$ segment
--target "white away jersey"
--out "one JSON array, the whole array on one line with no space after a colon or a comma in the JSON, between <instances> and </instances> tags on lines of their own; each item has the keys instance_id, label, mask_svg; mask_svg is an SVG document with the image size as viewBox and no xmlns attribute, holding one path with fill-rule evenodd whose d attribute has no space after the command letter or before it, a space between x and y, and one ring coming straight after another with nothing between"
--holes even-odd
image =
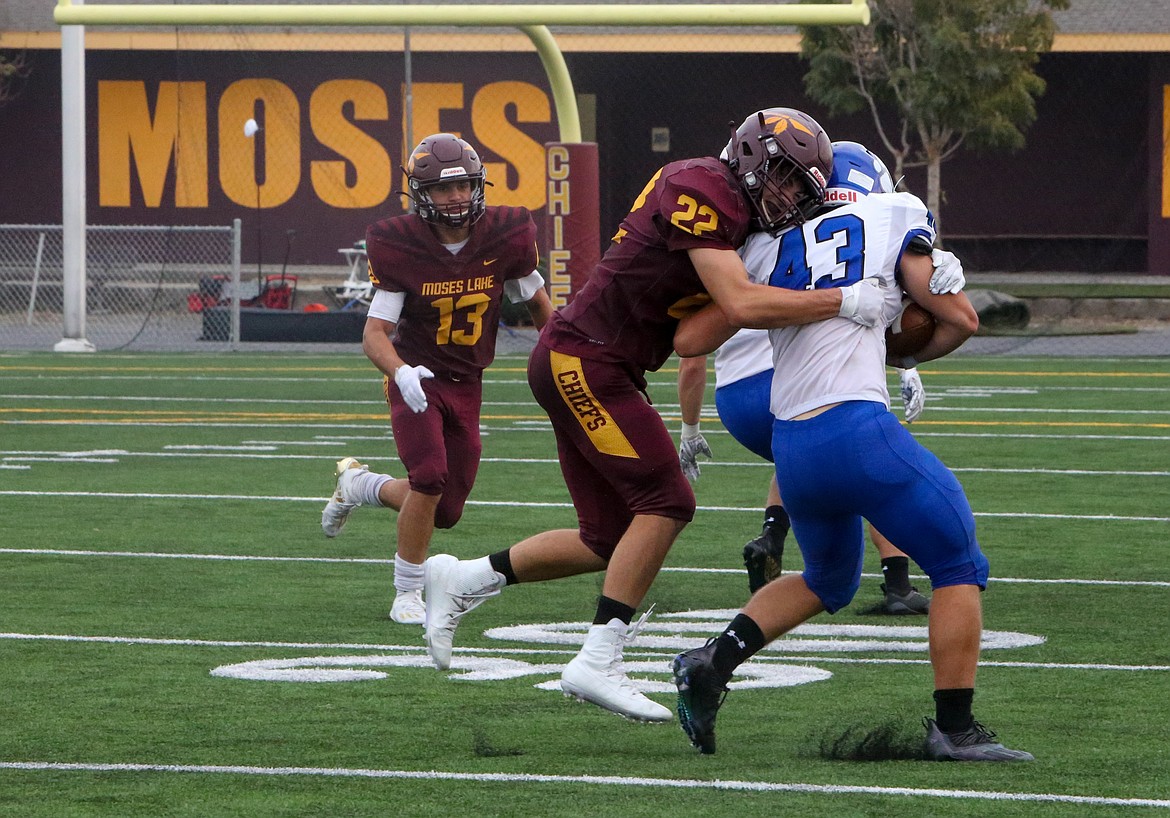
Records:
<instances>
[{"instance_id":1,"label":"white away jersey","mask_svg":"<svg viewBox=\"0 0 1170 818\"><path fill-rule=\"evenodd\" d=\"M767 330L746 328L739 330L716 350L714 358L715 382L716 388L723 387L772 368L772 347Z\"/></svg>"},{"instance_id":2,"label":"white away jersey","mask_svg":"<svg viewBox=\"0 0 1170 818\"><path fill-rule=\"evenodd\" d=\"M849 286L865 278L876 278L886 290L884 320L870 329L840 316L809 325L770 330L774 370L770 407L776 418L786 420L822 406L848 400L877 401L890 406L885 374L885 327L898 314L902 292L895 278L902 254L912 239L919 236L932 245L935 238L933 219L920 199L907 193L872 194L852 204L834 208L774 238L765 233L752 235L741 252L750 276L757 282L798 290Z\"/></svg>"}]
</instances>

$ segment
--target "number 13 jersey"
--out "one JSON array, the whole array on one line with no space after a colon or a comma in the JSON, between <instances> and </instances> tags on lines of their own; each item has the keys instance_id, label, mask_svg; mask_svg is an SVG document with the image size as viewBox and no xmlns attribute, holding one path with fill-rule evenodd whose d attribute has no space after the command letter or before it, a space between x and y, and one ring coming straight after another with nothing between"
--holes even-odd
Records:
<instances>
[{"instance_id":1,"label":"number 13 jersey","mask_svg":"<svg viewBox=\"0 0 1170 818\"><path fill-rule=\"evenodd\" d=\"M456 378L477 377L494 359L504 281L523 278L533 272L537 265L536 230L530 213L522 208L491 206L472 228L468 243L454 255L440 242L430 227L414 213L382 220L368 227L366 239L369 278L376 288L406 295L393 341L402 359L409 364L426 366L437 374Z\"/></svg>"}]
</instances>

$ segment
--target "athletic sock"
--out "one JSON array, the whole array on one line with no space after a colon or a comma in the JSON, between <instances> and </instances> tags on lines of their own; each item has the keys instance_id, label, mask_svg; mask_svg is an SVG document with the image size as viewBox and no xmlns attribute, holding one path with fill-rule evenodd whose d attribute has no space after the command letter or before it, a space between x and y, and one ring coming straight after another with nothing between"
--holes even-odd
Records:
<instances>
[{"instance_id":1,"label":"athletic sock","mask_svg":"<svg viewBox=\"0 0 1170 818\"><path fill-rule=\"evenodd\" d=\"M411 591L423 588L424 582L424 564L416 564L406 561L396 552L395 557L394 580L394 586L397 592Z\"/></svg>"},{"instance_id":2,"label":"athletic sock","mask_svg":"<svg viewBox=\"0 0 1170 818\"><path fill-rule=\"evenodd\" d=\"M740 613L732 621L721 635L716 640L714 653L712 659L715 670L724 681L730 679L735 669L764 647L766 641L757 623L747 615Z\"/></svg>"},{"instance_id":3,"label":"athletic sock","mask_svg":"<svg viewBox=\"0 0 1170 818\"><path fill-rule=\"evenodd\" d=\"M605 596L601 595L598 600L597 612L592 624L597 625L607 625L615 618L627 625L631 623L635 612L635 608Z\"/></svg>"},{"instance_id":4,"label":"athletic sock","mask_svg":"<svg viewBox=\"0 0 1170 818\"><path fill-rule=\"evenodd\" d=\"M882 573L887 592L892 592L900 596L905 596L912 591L909 576L909 559L903 555L896 557L888 557L881 560Z\"/></svg>"},{"instance_id":5,"label":"athletic sock","mask_svg":"<svg viewBox=\"0 0 1170 818\"><path fill-rule=\"evenodd\" d=\"M519 582L512 567L510 556L510 549L506 549L490 555L488 558L492 569L503 576L505 580L505 585L513 585Z\"/></svg>"},{"instance_id":6,"label":"athletic sock","mask_svg":"<svg viewBox=\"0 0 1170 818\"><path fill-rule=\"evenodd\" d=\"M936 707L936 721L940 729L945 733L953 733L962 731L971 727L974 721L972 710L974 688L934 690L933 696Z\"/></svg>"},{"instance_id":7,"label":"athletic sock","mask_svg":"<svg viewBox=\"0 0 1170 818\"><path fill-rule=\"evenodd\" d=\"M350 484L350 497L345 498L350 502L361 505L384 506L379 498L380 488L386 483L394 479L393 476L365 471L355 476Z\"/></svg>"},{"instance_id":8,"label":"athletic sock","mask_svg":"<svg viewBox=\"0 0 1170 818\"><path fill-rule=\"evenodd\" d=\"M775 528L782 536L786 534L790 527L790 519L788 514L782 505L771 505L766 508L765 512L764 531Z\"/></svg>"},{"instance_id":9,"label":"athletic sock","mask_svg":"<svg viewBox=\"0 0 1170 818\"><path fill-rule=\"evenodd\" d=\"M488 556L460 562L463 569L459 573L461 584L455 590L459 593L473 595L490 593L501 590L507 583L505 576L494 568Z\"/></svg>"}]
</instances>

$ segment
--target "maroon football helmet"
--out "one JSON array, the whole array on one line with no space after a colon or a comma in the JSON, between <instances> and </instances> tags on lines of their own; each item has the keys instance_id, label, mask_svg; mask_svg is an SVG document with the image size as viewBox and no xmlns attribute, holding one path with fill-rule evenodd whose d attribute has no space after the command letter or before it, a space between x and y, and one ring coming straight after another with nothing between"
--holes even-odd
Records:
<instances>
[{"instance_id":1,"label":"maroon football helmet","mask_svg":"<svg viewBox=\"0 0 1170 818\"><path fill-rule=\"evenodd\" d=\"M830 139L821 126L809 115L791 108L770 108L753 113L737 128L722 157L738 178L753 207L762 228L774 235L786 226L803 222L823 203L828 179L832 170L833 154ZM784 191L786 183L794 178L800 182L800 192L793 194Z\"/></svg>"},{"instance_id":2,"label":"maroon football helmet","mask_svg":"<svg viewBox=\"0 0 1170 818\"><path fill-rule=\"evenodd\" d=\"M458 228L474 224L486 212L485 195L485 169L475 149L466 141L450 133L439 133L424 138L412 152L405 167L408 183L408 194L415 203L419 216L427 222ZM427 190L433 185L462 180L471 180L471 199L469 204L437 205Z\"/></svg>"}]
</instances>

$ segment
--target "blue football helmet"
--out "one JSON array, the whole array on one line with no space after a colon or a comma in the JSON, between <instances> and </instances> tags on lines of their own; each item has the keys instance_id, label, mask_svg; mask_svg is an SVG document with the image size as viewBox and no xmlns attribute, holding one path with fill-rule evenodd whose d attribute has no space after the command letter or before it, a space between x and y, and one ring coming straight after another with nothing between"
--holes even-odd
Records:
<instances>
[{"instance_id":1,"label":"blue football helmet","mask_svg":"<svg viewBox=\"0 0 1170 818\"><path fill-rule=\"evenodd\" d=\"M850 141L832 142L833 156L832 172L829 178L824 201L826 205L838 205L856 201L862 196L872 193L889 193L894 191L894 183L888 170L880 158L861 144Z\"/></svg>"}]
</instances>

